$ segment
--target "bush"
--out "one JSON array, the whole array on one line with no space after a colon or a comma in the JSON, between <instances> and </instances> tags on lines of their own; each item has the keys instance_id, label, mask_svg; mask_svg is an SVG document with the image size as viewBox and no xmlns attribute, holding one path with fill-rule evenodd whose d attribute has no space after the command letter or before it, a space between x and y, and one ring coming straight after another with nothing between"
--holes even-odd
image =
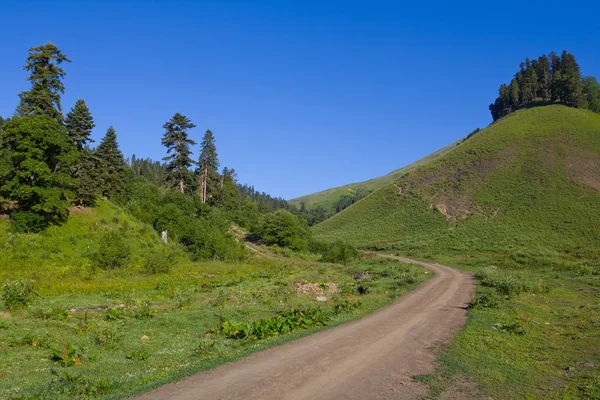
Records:
<instances>
[{"instance_id":1,"label":"bush","mask_svg":"<svg viewBox=\"0 0 600 400\"><path fill-rule=\"evenodd\" d=\"M161 245L148 251L144 259L142 267L145 272L151 274L168 273L173 265L176 264L177 258L177 254L171 246L165 245Z\"/></svg>"},{"instance_id":2,"label":"bush","mask_svg":"<svg viewBox=\"0 0 600 400\"><path fill-rule=\"evenodd\" d=\"M277 245L281 247L288 247L294 250L301 251L306 251L308 248L307 243L307 239L309 235L307 228L301 224L297 217L285 210L277 210L277 211L264 215L256 226L252 228L251 236L260 240L269 245Z\"/></svg>"},{"instance_id":3,"label":"bush","mask_svg":"<svg viewBox=\"0 0 600 400\"><path fill-rule=\"evenodd\" d=\"M19 233L36 233L40 232L46 228L48 224L45 218L41 215L28 211L18 211L11 214L11 227L14 232Z\"/></svg>"},{"instance_id":4,"label":"bush","mask_svg":"<svg viewBox=\"0 0 600 400\"><path fill-rule=\"evenodd\" d=\"M103 234L99 240L99 249L91 255L91 262L97 267L105 269L122 269L126 268L131 254L130 248L126 241L126 239L121 233L110 231Z\"/></svg>"},{"instance_id":5,"label":"bush","mask_svg":"<svg viewBox=\"0 0 600 400\"><path fill-rule=\"evenodd\" d=\"M20 309L29 306L37 295L34 290L34 282L27 279L21 279L23 280L11 281L3 285L2 299L6 307L10 310Z\"/></svg>"},{"instance_id":6,"label":"bush","mask_svg":"<svg viewBox=\"0 0 600 400\"><path fill-rule=\"evenodd\" d=\"M470 303L469 308L473 309L496 308L501 304L502 298L493 292L482 292L475 297Z\"/></svg>"},{"instance_id":7,"label":"bush","mask_svg":"<svg viewBox=\"0 0 600 400\"><path fill-rule=\"evenodd\" d=\"M341 241L337 241L326 245L321 249L322 259L320 259L324 262L336 263L340 263L345 265L349 262L355 259L359 253L353 246Z\"/></svg>"},{"instance_id":8,"label":"bush","mask_svg":"<svg viewBox=\"0 0 600 400\"><path fill-rule=\"evenodd\" d=\"M284 313L278 316L251 322L243 322L225 321L215 330L229 339L264 339L273 336L289 333L298 329L304 329L316 326L324 326L330 318L320 309L311 308L304 310L297 308Z\"/></svg>"},{"instance_id":9,"label":"bush","mask_svg":"<svg viewBox=\"0 0 600 400\"><path fill-rule=\"evenodd\" d=\"M483 286L494 288L498 294L506 296L512 296L524 293L543 293L549 291L549 287L540 279L535 280L522 274L512 273L497 270L495 267L490 267L477 272L474 277L479 280Z\"/></svg>"}]
</instances>

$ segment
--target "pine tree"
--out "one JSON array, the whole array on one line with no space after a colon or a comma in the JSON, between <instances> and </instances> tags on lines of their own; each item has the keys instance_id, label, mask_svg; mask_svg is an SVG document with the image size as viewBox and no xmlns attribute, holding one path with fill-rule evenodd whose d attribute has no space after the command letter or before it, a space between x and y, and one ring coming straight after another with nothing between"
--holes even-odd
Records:
<instances>
[{"instance_id":1,"label":"pine tree","mask_svg":"<svg viewBox=\"0 0 600 400\"><path fill-rule=\"evenodd\" d=\"M75 105L67 115L65 121L65 125L67 129L67 132L73 141L79 151L83 150L89 142L93 142L90 136L92 131L95 126L94 120L87 105L83 99L77 100Z\"/></svg>"},{"instance_id":2,"label":"pine tree","mask_svg":"<svg viewBox=\"0 0 600 400\"><path fill-rule=\"evenodd\" d=\"M550 60L552 77L551 78L551 101L556 101L560 100L562 92L562 75L561 58L552 51L549 56Z\"/></svg>"},{"instance_id":3,"label":"pine tree","mask_svg":"<svg viewBox=\"0 0 600 400\"><path fill-rule=\"evenodd\" d=\"M561 80L560 99L566 104L573 107L578 107L583 97L580 69L575 59L574 55L564 50L561 57Z\"/></svg>"},{"instance_id":4,"label":"pine tree","mask_svg":"<svg viewBox=\"0 0 600 400\"><path fill-rule=\"evenodd\" d=\"M99 184L100 180L99 167L100 162L94 150L86 147L79 151L79 155L77 171L78 185L75 195L76 201L77 204L90 207L95 205L97 198L101 192Z\"/></svg>"},{"instance_id":5,"label":"pine tree","mask_svg":"<svg viewBox=\"0 0 600 400\"><path fill-rule=\"evenodd\" d=\"M538 91L537 96L542 98L544 100L549 100L551 97L551 76L550 61L546 55L541 55L538 59L535 67L538 80Z\"/></svg>"},{"instance_id":6,"label":"pine tree","mask_svg":"<svg viewBox=\"0 0 600 400\"><path fill-rule=\"evenodd\" d=\"M199 189L202 202L206 203L216 191L219 178L218 170L219 164L216 148L214 134L209 130L207 130L203 138L201 145L201 152L199 160L199 167L198 171L199 175Z\"/></svg>"},{"instance_id":7,"label":"pine tree","mask_svg":"<svg viewBox=\"0 0 600 400\"><path fill-rule=\"evenodd\" d=\"M98 184L99 188L102 195L108 198L113 198L123 192L126 186L128 178L128 170L122 153L118 145L116 132L112 126L107 129L106 134L101 141L95 152L97 163L96 170L97 168Z\"/></svg>"},{"instance_id":8,"label":"pine tree","mask_svg":"<svg viewBox=\"0 0 600 400\"><path fill-rule=\"evenodd\" d=\"M189 168L195 163L191 158L191 153L190 146L197 144L188 137L188 131L196 126L186 117L181 114L176 113L171 119L163 125L165 132L162 139L162 143L167 149L168 156L162 160L168 161L166 167L173 185L178 187L181 193L185 193L186 186L192 181L192 174Z\"/></svg>"},{"instance_id":9,"label":"pine tree","mask_svg":"<svg viewBox=\"0 0 600 400\"><path fill-rule=\"evenodd\" d=\"M23 69L31 72L28 79L32 84L31 90L19 93L20 103L16 110L17 115L23 116L35 114L44 114L62 123L63 119L60 100L60 96L64 93L65 89L62 80L67 73L58 65L64 62L71 62L54 43L48 43L47 44L35 47L29 49L29 55L26 60L26 64Z\"/></svg>"},{"instance_id":10,"label":"pine tree","mask_svg":"<svg viewBox=\"0 0 600 400\"><path fill-rule=\"evenodd\" d=\"M220 184L217 192L216 199L214 199L215 203L219 205L224 209L228 211L236 210L240 208L240 197L237 188L237 175L234 169L230 169L224 166L220 179Z\"/></svg>"},{"instance_id":11,"label":"pine tree","mask_svg":"<svg viewBox=\"0 0 600 400\"><path fill-rule=\"evenodd\" d=\"M587 105L588 109L597 113L600 113L600 85L595 77L587 76L582 79L583 90L583 94L585 98Z\"/></svg>"},{"instance_id":12,"label":"pine tree","mask_svg":"<svg viewBox=\"0 0 600 400\"><path fill-rule=\"evenodd\" d=\"M513 78L509 87L510 103L511 112L517 110L521 104L521 94L519 86L518 79L517 78Z\"/></svg>"}]
</instances>

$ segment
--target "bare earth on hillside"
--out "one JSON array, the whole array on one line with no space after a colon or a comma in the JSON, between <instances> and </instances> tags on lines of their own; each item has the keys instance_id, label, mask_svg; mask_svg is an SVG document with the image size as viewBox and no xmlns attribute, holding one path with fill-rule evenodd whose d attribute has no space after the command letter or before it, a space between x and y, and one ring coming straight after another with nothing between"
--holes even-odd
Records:
<instances>
[{"instance_id":1,"label":"bare earth on hillside","mask_svg":"<svg viewBox=\"0 0 600 400\"><path fill-rule=\"evenodd\" d=\"M412 380L412 376L431 373L435 370L434 348L452 338L466 321L466 308L474 292L474 282L469 274L444 266L394 257L402 261L422 265L434 272L435 276L387 307L363 318L250 356L214 369L191 376L177 383L168 384L138 398L142 400L171 399L185 400L203 399L416 399L428 394L427 386ZM465 399L474 395L465 394Z\"/></svg>"}]
</instances>

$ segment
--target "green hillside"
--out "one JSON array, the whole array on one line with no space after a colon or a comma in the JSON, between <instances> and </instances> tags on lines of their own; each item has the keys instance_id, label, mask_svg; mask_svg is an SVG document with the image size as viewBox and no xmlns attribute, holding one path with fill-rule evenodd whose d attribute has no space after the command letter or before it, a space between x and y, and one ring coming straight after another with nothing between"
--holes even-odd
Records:
<instances>
[{"instance_id":1,"label":"green hillside","mask_svg":"<svg viewBox=\"0 0 600 400\"><path fill-rule=\"evenodd\" d=\"M393 171L386 175L368 180L363 182L359 182L325 190L293 199L291 202L295 204L305 203L307 208L315 208L320 206L329 211L336 201L345 195L354 193L362 189L367 190L374 191L395 180L422 164L428 161L436 158L448 152L456 147L460 141L451 144L426 156L408 165Z\"/></svg>"},{"instance_id":2,"label":"green hillside","mask_svg":"<svg viewBox=\"0 0 600 400\"><path fill-rule=\"evenodd\" d=\"M600 395L600 312L598 305L600 290L600 115L583 110L554 105L521 110L502 118L451 152L424 164L313 228L316 238L329 240L344 239L364 248L387 250L473 270L478 281L477 295L469 307L467 324L443 352L436 373L415 378L429 385L434 399L447 390L453 391L457 382L471 382L481 392L472 398L531 398L598 399Z\"/></svg>"},{"instance_id":3,"label":"green hillside","mask_svg":"<svg viewBox=\"0 0 600 400\"><path fill-rule=\"evenodd\" d=\"M600 116L587 111L554 105L518 111L493 124L453 151L421 166L314 228L317 238L343 239L363 247L379 247L394 248L411 255L460 254L466 251L491 252L517 251L521 248L534 249L541 253L549 251L568 253L599 248L600 224L590 224L599 216L600 208Z\"/></svg>"}]
</instances>

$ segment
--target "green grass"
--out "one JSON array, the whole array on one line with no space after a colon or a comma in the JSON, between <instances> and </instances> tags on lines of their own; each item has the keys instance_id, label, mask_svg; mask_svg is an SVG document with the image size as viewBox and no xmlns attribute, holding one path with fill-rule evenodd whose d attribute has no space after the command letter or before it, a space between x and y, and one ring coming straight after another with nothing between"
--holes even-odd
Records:
<instances>
[{"instance_id":1,"label":"green grass","mask_svg":"<svg viewBox=\"0 0 600 400\"><path fill-rule=\"evenodd\" d=\"M40 235L11 234L5 221L0 221L1 256L0 285L19 279L32 279L38 295L27 308L8 312L6 304L0 303L0 398L121 398L290 340L354 319L385 305L431 276L418 266L407 265L388 259L367 257L345 266L295 258L253 258L244 263L190 262L183 253L168 274L144 274L141 261L148 248L162 244L152 229L136 222L107 201L85 214L74 214L64 226L55 227ZM122 230L133 253L126 270L105 270L91 267L89 257L94 250L94 241L106 230ZM312 310L312 320L297 326L288 321L284 330L277 326L291 309ZM252 329L253 333L236 339L232 328ZM361 271L368 279L357 282L352 276ZM90 306L108 306L112 309L81 309ZM305 285L307 294L302 294L297 285ZM366 294L359 294L358 286L368 290ZM326 301L317 301L317 295L325 295ZM336 290L328 289L325 284L335 284Z\"/></svg>"},{"instance_id":2,"label":"green grass","mask_svg":"<svg viewBox=\"0 0 600 400\"><path fill-rule=\"evenodd\" d=\"M291 202L298 205L304 201L307 208L316 208L320 206L329 211L338 199L345 195L353 193L362 189L374 191L394 181L420 165L428 161L436 158L450 151L460 144L459 140L408 165L393 171L383 176L362 182L353 183L303 196L291 200Z\"/></svg>"},{"instance_id":3,"label":"green grass","mask_svg":"<svg viewBox=\"0 0 600 400\"><path fill-rule=\"evenodd\" d=\"M312 228L315 235L320 240L345 240L363 248L385 250L407 256L431 260L472 270L479 279L478 296L469 312L469 323L442 354L437 374L419 379L429 381L434 398L461 376L477 384L484 394L496 398L599 398L600 364L600 197L600 115L586 111L553 105L519 111L491 125L451 152L424 164L333 217Z\"/></svg>"}]
</instances>

